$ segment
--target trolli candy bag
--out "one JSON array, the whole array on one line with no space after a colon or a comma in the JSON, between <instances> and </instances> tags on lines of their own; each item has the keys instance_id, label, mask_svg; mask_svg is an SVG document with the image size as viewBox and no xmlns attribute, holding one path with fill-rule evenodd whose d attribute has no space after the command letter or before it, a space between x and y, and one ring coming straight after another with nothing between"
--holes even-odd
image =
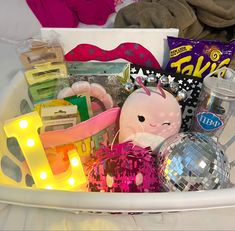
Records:
<instances>
[{"instance_id":1,"label":"trolli candy bag","mask_svg":"<svg viewBox=\"0 0 235 231\"><path fill-rule=\"evenodd\" d=\"M235 46L235 40L228 43L217 41L197 40L185 39L173 37L168 37L168 43L170 51L170 59L166 67L167 71L175 72L187 75L191 75L202 78L206 76L210 73L224 66L228 66L232 58L234 52Z\"/></svg>"}]
</instances>

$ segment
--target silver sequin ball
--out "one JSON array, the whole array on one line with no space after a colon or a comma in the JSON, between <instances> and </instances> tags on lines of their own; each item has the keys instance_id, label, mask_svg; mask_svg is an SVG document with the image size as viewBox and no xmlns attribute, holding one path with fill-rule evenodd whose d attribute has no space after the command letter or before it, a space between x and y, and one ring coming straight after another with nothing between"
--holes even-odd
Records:
<instances>
[{"instance_id":1,"label":"silver sequin ball","mask_svg":"<svg viewBox=\"0 0 235 231\"><path fill-rule=\"evenodd\" d=\"M205 134L199 133L180 133L171 137L165 141L158 154L157 160L160 180L163 188L167 191L191 191L215 189L224 188L228 187L230 180L230 166L225 155L224 154L223 147L210 137Z\"/></svg>"}]
</instances>

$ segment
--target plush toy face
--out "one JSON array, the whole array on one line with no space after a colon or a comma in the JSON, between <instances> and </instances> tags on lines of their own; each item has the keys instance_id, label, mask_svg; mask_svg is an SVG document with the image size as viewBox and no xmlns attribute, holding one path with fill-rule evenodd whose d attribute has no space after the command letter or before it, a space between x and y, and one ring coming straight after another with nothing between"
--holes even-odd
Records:
<instances>
[{"instance_id":1,"label":"plush toy face","mask_svg":"<svg viewBox=\"0 0 235 231\"><path fill-rule=\"evenodd\" d=\"M147 94L145 90L141 88L133 92L127 99L124 104L121 112L120 121L120 129L119 142L132 141L136 144L140 146L145 147L150 146L153 150L157 148L165 139L179 132L181 124L181 110L179 105L177 101L173 95L162 89L161 90L151 87L147 87L151 94Z\"/></svg>"}]
</instances>

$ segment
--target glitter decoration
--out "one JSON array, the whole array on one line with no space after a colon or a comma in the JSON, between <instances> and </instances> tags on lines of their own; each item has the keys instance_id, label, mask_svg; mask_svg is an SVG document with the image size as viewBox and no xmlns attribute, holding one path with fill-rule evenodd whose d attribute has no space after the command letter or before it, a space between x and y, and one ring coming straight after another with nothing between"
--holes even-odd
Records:
<instances>
[{"instance_id":1,"label":"glitter decoration","mask_svg":"<svg viewBox=\"0 0 235 231\"><path fill-rule=\"evenodd\" d=\"M170 81L170 88L173 93L177 93L179 89L179 84L176 82L172 81L171 83Z\"/></svg>"},{"instance_id":2,"label":"glitter decoration","mask_svg":"<svg viewBox=\"0 0 235 231\"><path fill-rule=\"evenodd\" d=\"M230 166L224 153L222 146L216 142L213 138L201 133L179 133L165 141L158 154L157 163L158 161L159 179L161 184L166 191L193 191L215 189L224 188L228 187L230 180Z\"/></svg>"},{"instance_id":3,"label":"glitter decoration","mask_svg":"<svg viewBox=\"0 0 235 231\"><path fill-rule=\"evenodd\" d=\"M96 162L93 166L88 176L88 191L99 192L156 192L160 189L155 166L154 159L151 155L150 148L142 148L138 146L134 146L130 141L125 143L115 145L111 148L107 147L100 149L96 155L98 156L98 160Z\"/></svg>"},{"instance_id":4,"label":"glitter decoration","mask_svg":"<svg viewBox=\"0 0 235 231\"><path fill-rule=\"evenodd\" d=\"M156 83L157 81L157 79L155 75L154 74L150 74L146 79L147 83Z\"/></svg>"},{"instance_id":5,"label":"glitter decoration","mask_svg":"<svg viewBox=\"0 0 235 231\"><path fill-rule=\"evenodd\" d=\"M180 101L182 101L186 99L187 97L187 91L183 89L181 90L177 93L177 94L176 98Z\"/></svg>"},{"instance_id":6,"label":"glitter decoration","mask_svg":"<svg viewBox=\"0 0 235 231\"><path fill-rule=\"evenodd\" d=\"M167 76L163 75L162 76L160 79L161 84L163 87L168 85L169 83L169 78Z\"/></svg>"}]
</instances>

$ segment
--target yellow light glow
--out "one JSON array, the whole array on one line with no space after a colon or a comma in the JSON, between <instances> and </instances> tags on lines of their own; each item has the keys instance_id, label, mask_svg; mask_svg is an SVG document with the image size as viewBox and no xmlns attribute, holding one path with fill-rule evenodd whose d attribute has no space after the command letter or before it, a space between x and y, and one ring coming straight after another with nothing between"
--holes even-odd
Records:
<instances>
[{"instance_id":1,"label":"yellow light glow","mask_svg":"<svg viewBox=\"0 0 235 231\"><path fill-rule=\"evenodd\" d=\"M23 129L27 128L28 126L28 121L26 120L21 120L19 123L19 127Z\"/></svg>"},{"instance_id":2,"label":"yellow light glow","mask_svg":"<svg viewBox=\"0 0 235 231\"><path fill-rule=\"evenodd\" d=\"M34 139L31 138L27 140L27 145L28 147L32 147L36 144L35 143Z\"/></svg>"},{"instance_id":3,"label":"yellow light glow","mask_svg":"<svg viewBox=\"0 0 235 231\"><path fill-rule=\"evenodd\" d=\"M71 178L68 179L68 182L71 186L75 184L75 179L71 177Z\"/></svg>"},{"instance_id":4,"label":"yellow light glow","mask_svg":"<svg viewBox=\"0 0 235 231\"><path fill-rule=\"evenodd\" d=\"M75 157L71 159L71 165L75 167L78 166L79 162L78 158Z\"/></svg>"},{"instance_id":5,"label":"yellow light glow","mask_svg":"<svg viewBox=\"0 0 235 231\"><path fill-rule=\"evenodd\" d=\"M47 173L45 172L41 172L40 174L40 178L43 180L45 180L47 177Z\"/></svg>"},{"instance_id":6,"label":"yellow light glow","mask_svg":"<svg viewBox=\"0 0 235 231\"><path fill-rule=\"evenodd\" d=\"M34 181L37 188L50 189L61 189L65 190L74 191L80 189L87 181L78 151L74 145L74 149L66 150L68 155L69 160L71 167L67 171L57 175L54 175L47 157L42 143L40 137L38 133L38 129L42 126L42 122L41 118L36 111L14 118L5 122L4 127L5 132L7 137L15 137L17 140L24 156L31 173Z\"/></svg>"}]
</instances>

